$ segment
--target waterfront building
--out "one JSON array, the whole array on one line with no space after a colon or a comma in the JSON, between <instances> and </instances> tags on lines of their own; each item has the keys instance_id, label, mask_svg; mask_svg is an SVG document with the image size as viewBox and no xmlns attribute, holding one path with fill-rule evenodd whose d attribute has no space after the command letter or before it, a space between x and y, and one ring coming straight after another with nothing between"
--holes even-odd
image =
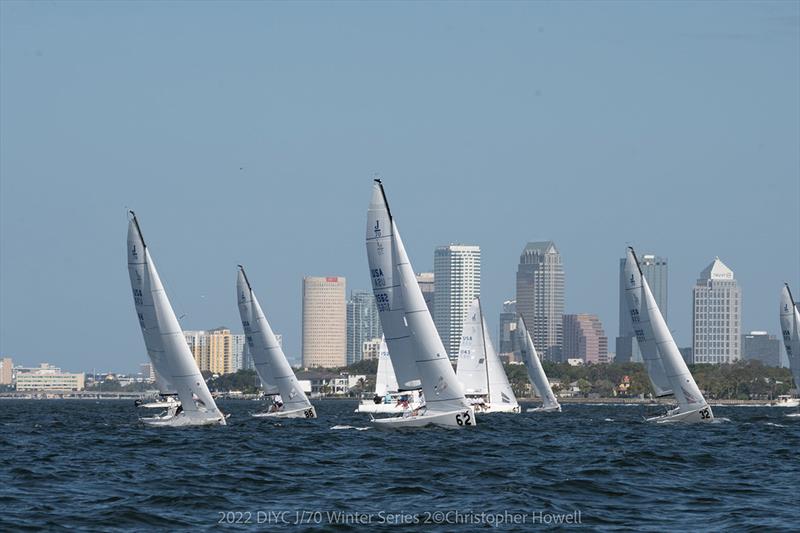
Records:
<instances>
[{"instance_id":1,"label":"waterfront building","mask_svg":"<svg viewBox=\"0 0 800 533\"><path fill-rule=\"evenodd\" d=\"M382 337L376 337L363 342L362 347L362 360L367 360L378 359L380 353L380 349L382 342Z\"/></svg>"},{"instance_id":2,"label":"waterfront building","mask_svg":"<svg viewBox=\"0 0 800 533\"><path fill-rule=\"evenodd\" d=\"M148 362L149 363L144 363L140 364L140 373L143 379L148 382L155 382L155 374L153 364Z\"/></svg>"},{"instance_id":3,"label":"waterfront building","mask_svg":"<svg viewBox=\"0 0 800 533\"><path fill-rule=\"evenodd\" d=\"M741 290L734 277L734 273L718 257L702 271L693 289L692 328L694 363L733 363L741 359Z\"/></svg>"},{"instance_id":4,"label":"waterfront building","mask_svg":"<svg viewBox=\"0 0 800 533\"><path fill-rule=\"evenodd\" d=\"M378 337L383 334L375 298L372 291L354 290L346 303L347 337L347 357L346 364L349 365L361 360L363 356L363 346L366 341Z\"/></svg>"},{"instance_id":5,"label":"waterfront building","mask_svg":"<svg viewBox=\"0 0 800 533\"><path fill-rule=\"evenodd\" d=\"M201 371L208 371L214 374L225 374L235 372L241 368L243 351L246 342L244 334L234 334L224 326L209 330L184 330L184 336L198 366Z\"/></svg>"},{"instance_id":6,"label":"waterfront building","mask_svg":"<svg viewBox=\"0 0 800 533\"><path fill-rule=\"evenodd\" d=\"M562 356L566 359L579 359L586 363L609 363L608 350L608 340L598 316L593 314L565 314L563 318L563 347Z\"/></svg>"},{"instance_id":7,"label":"waterfront building","mask_svg":"<svg viewBox=\"0 0 800 533\"><path fill-rule=\"evenodd\" d=\"M783 344L782 340L771 334L765 331L752 331L741 336L742 350L743 359L750 361L759 361L766 366L777 367L782 366L782 348Z\"/></svg>"},{"instance_id":8,"label":"waterfront building","mask_svg":"<svg viewBox=\"0 0 800 533\"><path fill-rule=\"evenodd\" d=\"M38 368L16 368L15 387L17 391L79 391L84 389L85 381L85 375L82 373L71 373L63 372L60 368L52 366L47 363L42 363Z\"/></svg>"},{"instance_id":9,"label":"waterfront building","mask_svg":"<svg viewBox=\"0 0 800 533\"><path fill-rule=\"evenodd\" d=\"M553 241L528 242L521 254L516 277L516 310L524 319L535 347L542 358L554 361L562 361L561 352L563 337L563 326L565 279L561 256Z\"/></svg>"},{"instance_id":10,"label":"waterfront building","mask_svg":"<svg viewBox=\"0 0 800 533\"><path fill-rule=\"evenodd\" d=\"M436 247L434 257L434 287L435 297L433 318L438 332L450 359L455 362L458 357L464 319L473 300L480 296L481 264L480 246L474 245L451 244Z\"/></svg>"},{"instance_id":11,"label":"waterfront building","mask_svg":"<svg viewBox=\"0 0 800 533\"><path fill-rule=\"evenodd\" d=\"M621 258L619 262L619 333L616 339L616 360L622 362L642 362L641 352L633 329L625 293L627 281L624 277L625 258ZM643 276L647 281L656 303L666 323L668 321L668 258L650 254L645 254L637 257Z\"/></svg>"},{"instance_id":12,"label":"waterfront building","mask_svg":"<svg viewBox=\"0 0 800 533\"><path fill-rule=\"evenodd\" d=\"M347 362L346 309L346 278L333 276L321 277L309 277L303 279L302 350L303 366L332 368L345 366Z\"/></svg>"},{"instance_id":13,"label":"waterfront building","mask_svg":"<svg viewBox=\"0 0 800 533\"><path fill-rule=\"evenodd\" d=\"M0 385L11 385L13 381L13 360L7 357L0 359Z\"/></svg>"}]
</instances>

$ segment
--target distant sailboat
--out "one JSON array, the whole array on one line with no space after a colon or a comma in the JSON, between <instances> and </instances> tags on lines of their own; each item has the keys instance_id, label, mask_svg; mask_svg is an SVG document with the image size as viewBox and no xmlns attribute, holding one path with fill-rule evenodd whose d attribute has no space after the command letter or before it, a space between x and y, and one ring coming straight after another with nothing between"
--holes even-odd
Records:
<instances>
[{"instance_id":1,"label":"distant sailboat","mask_svg":"<svg viewBox=\"0 0 800 533\"><path fill-rule=\"evenodd\" d=\"M181 404L170 406L162 415L140 419L143 423L153 426L171 426L226 425L225 416L219 411L193 358L145 243L135 214L131 211L128 233L128 263L135 305L147 350L156 372L159 390L166 394L176 394Z\"/></svg>"},{"instance_id":2,"label":"distant sailboat","mask_svg":"<svg viewBox=\"0 0 800 533\"><path fill-rule=\"evenodd\" d=\"M780 313L780 320L782 335L787 356L793 378L796 395L800 396L800 311L798 310L788 285L786 283L781 292ZM784 406L797 406L797 399L786 399Z\"/></svg>"},{"instance_id":3,"label":"distant sailboat","mask_svg":"<svg viewBox=\"0 0 800 533\"><path fill-rule=\"evenodd\" d=\"M470 306L464 321L457 365L456 375L463 386L467 398L477 413L508 412L519 413L520 409L500 360L486 332L487 328L479 297Z\"/></svg>"},{"instance_id":4,"label":"distant sailboat","mask_svg":"<svg viewBox=\"0 0 800 533\"><path fill-rule=\"evenodd\" d=\"M678 403L678 407L669 411L664 415L650 418L646 421L659 423L672 422L708 422L714 419L712 410L704 398L680 353L659 310L648 284L642 273L633 248L628 247L624 273L627 284L625 292L633 328L644 356L646 347L654 347L660 358L667 384L657 385L662 378L659 374L651 374L653 366L645 365L656 390L659 388L671 390Z\"/></svg>"},{"instance_id":5,"label":"distant sailboat","mask_svg":"<svg viewBox=\"0 0 800 533\"><path fill-rule=\"evenodd\" d=\"M423 404L418 390L400 392L385 339L382 337L379 352L376 379L375 394L373 398L361 401L355 412L380 414L400 414L407 410L413 410L421 408Z\"/></svg>"},{"instance_id":6,"label":"distant sailboat","mask_svg":"<svg viewBox=\"0 0 800 533\"><path fill-rule=\"evenodd\" d=\"M524 319L520 316L517 322L517 334L520 340L520 351L528 373L530 381L537 396L541 398L543 403L541 407L527 409L527 412L561 412L561 407L553 392L525 323Z\"/></svg>"},{"instance_id":7,"label":"distant sailboat","mask_svg":"<svg viewBox=\"0 0 800 533\"><path fill-rule=\"evenodd\" d=\"M278 393L268 411L253 414L258 417L293 418L316 418L316 412L303 391L265 316L243 268L240 264L237 280L237 291L238 305L248 347L253 358L255 368L268 394Z\"/></svg>"},{"instance_id":8,"label":"distant sailboat","mask_svg":"<svg viewBox=\"0 0 800 533\"><path fill-rule=\"evenodd\" d=\"M422 389L426 407L415 412L405 413L402 417L375 419L374 423L384 427L422 427L430 424L456 427L475 426L474 410L468 403L429 313L387 202L382 184L376 178L367 218L366 245L372 285L382 325L400 390Z\"/></svg>"}]
</instances>

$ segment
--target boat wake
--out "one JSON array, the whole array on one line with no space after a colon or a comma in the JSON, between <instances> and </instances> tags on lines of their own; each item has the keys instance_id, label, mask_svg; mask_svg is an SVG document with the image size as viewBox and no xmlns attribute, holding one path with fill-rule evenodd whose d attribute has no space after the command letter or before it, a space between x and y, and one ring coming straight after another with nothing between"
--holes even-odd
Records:
<instances>
[{"instance_id":1,"label":"boat wake","mask_svg":"<svg viewBox=\"0 0 800 533\"><path fill-rule=\"evenodd\" d=\"M766 424L767 426L782 427L780 428L786 427L785 425L776 423L768 422Z\"/></svg>"},{"instance_id":2,"label":"boat wake","mask_svg":"<svg viewBox=\"0 0 800 533\"><path fill-rule=\"evenodd\" d=\"M359 427L348 425L336 425L329 428L332 430L340 430L353 429L359 431L364 431L370 429L370 427Z\"/></svg>"}]
</instances>

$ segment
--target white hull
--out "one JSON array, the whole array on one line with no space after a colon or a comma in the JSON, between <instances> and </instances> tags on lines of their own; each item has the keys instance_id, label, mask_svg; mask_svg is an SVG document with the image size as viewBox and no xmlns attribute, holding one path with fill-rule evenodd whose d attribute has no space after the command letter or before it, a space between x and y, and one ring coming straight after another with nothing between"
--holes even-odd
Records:
<instances>
[{"instance_id":1,"label":"white hull","mask_svg":"<svg viewBox=\"0 0 800 533\"><path fill-rule=\"evenodd\" d=\"M690 423L711 422L714 418L710 407L706 405L701 408L685 412L681 412L677 409L670 410L667 414L644 419L646 422L655 423Z\"/></svg>"},{"instance_id":2,"label":"white hull","mask_svg":"<svg viewBox=\"0 0 800 533\"><path fill-rule=\"evenodd\" d=\"M166 401L155 401L141 404L136 407L147 409L167 409L179 406L180 402L176 400L170 400Z\"/></svg>"},{"instance_id":3,"label":"white hull","mask_svg":"<svg viewBox=\"0 0 800 533\"><path fill-rule=\"evenodd\" d=\"M483 404L481 405L473 405L474 411L478 414L505 413L520 413L521 411L519 404Z\"/></svg>"},{"instance_id":4,"label":"white hull","mask_svg":"<svg viewBox=\"0 0 800 533\"><path fill-rule=\"evenodd\" d=\"M545 413L556 412L560 413L562 410L561 405L550 407L542 407L544 406L539 407L526 409L526 412L541 412Z\"/></svg>"},{"instance_id":5,"label":"white hull","mask_svg":"<svg viewBox=\"0 0 800 533\"><path fill-rule=\"evenodd\" d=\"M412 410L424 408L425 404L421 401L418 390L413 392L393 393L390 396L391 401L388 403L382 400L382 403L375 403L374 400L362 400L354 411L358 413L383 414L401 414L408 409ZM402 402L396 401L401 398L408 398L408 407L404 407Z\"/></svg>"},{"instance_id":6,"label":"white hull","mask_svg":"<svg viewBox=\"0 0 800 533\"><path fill-rule=\"evenodd\" d=\"M788 399L780 399L775 401L765 405L771 407L791 408L800 406L800 398L790 398Z\"/></svg>"},{"instance_id":7,"label":"white hull","mask_svg":"<svg viewBox=\"0 0 800 533\"><path fill-rule=\"evenodd\" d=\"M434 412L428 411L417 415L397 417L374 419L372 421L378 428L393 429L425 427L431 425L446 427L460 428L476 425L474 411L471 407L456 411L442 412Z\"/></svg>"},{"instance_id":8,"label":"white hull","mask_svg":"<svg viewBox=\"0 0 800 533\"><path fill-rule=\"evenodd\" d=\"M196 426L219 425L226 425L226 420L224 416L210 418L201 413L194 416L189 416L185 411L177 415L172 415L144 418L140 418L140 421L147 426L156 427L179 427Z\"/></svg>"},{"instance_id":9,"label":"white hull","mask_svg":"<svg viewBox=\"0 0 800 533\"><path fill-rule=\"evenodd\" d=\"M285 411L265 412L253 413L251 416L261 418L317 418L316 412L314 406L309 406L311 407Z\"/></svg>"}]
</instances>

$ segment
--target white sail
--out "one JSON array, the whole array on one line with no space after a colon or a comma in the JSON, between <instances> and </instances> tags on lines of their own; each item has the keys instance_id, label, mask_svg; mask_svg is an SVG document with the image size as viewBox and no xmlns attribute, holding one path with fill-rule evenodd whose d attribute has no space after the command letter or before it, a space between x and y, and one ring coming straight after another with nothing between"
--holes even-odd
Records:
<instances>
[{"instance_id":1,"label":"white sail","mask_svg":"<svg viewBox=\"0 0 800 533\"><path fill-rule=\"evenodd\" d=\"M391 216L380 181L376 179L368 216L368 232L367 245L373 288L387 342L400 388L407 388L416 376L421 384L428 413L462 410L469 406L432 319L419 287L396 224ZM385 265L385 253L391 254L393 267ZM385 233L388 229L389 235L388 240Z\"/></svg>"},{"instance_id":2,"label":"white sail","mask_svg":"<svg viewBox=\"0 0 800 533\"><path fill-rule=\"evenodd\" d=\"M524 319L520 316L517 323L517 333L520 337L520 351L528 373L531 382L537 394L543 401L543 409L550 410L559 409L560 406L554 394L540 361L532 340L525 324Z\"/></svg>"},{"instance_id":3,"label":"white sail","mask_svg":"<svg viewBox=\"0 0 800 533\"><path fill-rule=\"evenodd\" d=\"M165 291L148 250L145 246L143 251L145 263L143 291L150 291L154 310L154 322L160 338L160 345L163 350L164 374L176 391L181 403L183 418L192 421L186 423L201 424L208 421L225 425L225 418L218 409L196 364ZM135 216L132 222L141 236Z\"/></svg>"},{"instance_id":4,"label":"white sail","mask_svg":"<svg viewBox=\"0 0 800 533\"><path fill-rule=\"evenodd\" d=\"M484 314L481 312L482 323L484 335L487 364L489 399L489 404L493 406L503 405L506 406L518 406L517 400L514 394L501 360L498 355L492 344L489 336L484 333L488 330Z\"/></svg>"},{"instance_id":5,"label":"white sail","mask_svg":"<svg viewBox=\"0 0 800 533\"><path fill-rule=\"evenodd\" d=\"M673 416L701 410L700 420L713 420L713 415L680 353L678 348L660 312L647 282L641 272L633 249L629 247L626 260L625 271L629 286L641 286L640 292L642 299L638 306L634 298L636 291L626 291L634 329L640 329L645 338L654 339L670 387L678 403L678 409L669 413ZM638 321L635 320L634 309L643 308Z\"/></svg>"},{"instance_id":6,"label":"white sail","mask_svg":"<svg viewBox=\"0 0 800 533\"><path fill-rule=\"evenodd\" d=\"M652 332L653 328L649 323L650 319L645 311L645 305L643 293L643 284L644 278L641 274L638 264L634 257L633 261L627 260L624 267L624 276L627 281L625 291L631 321L648 375L656 397L668 396L673 393L671 386L666 374L665 368L658 350L657 344ZM629 250L628 256L632 255Z\"/></svg>"},{"instance_id":7,"label":"white sail","mask_svg":"<svg viewBox=\"0 0 800 533\"><path fill-rule=\"evenodd\" d=\"M375 296L381 323L400 390L412 390L421 388L419 371L415 363L414 344L405 317L405 304L399 278L398 263L393 244L394 228L390 212L381 187L376 182L368 210L366 233L366 246L373 292Z\"/></svg>"},{"instance_id":8,"label":"white sail","mask_svg":"<svg viewBox=\"0 0 800 533\"><path fill-rule=\"evenodd\" d=\"M476 298L470 306L463 324L457 364L456 374L463 387L466 395L487 395L489 391L489 385L487 365L486 344L484 338L483 318L481 314L480 301Z\"/></svg>"},{"instance_id":9,"label":"white sail","mask_svg":"<svg viewBox=\"0 0 800 533\"><path fill-rule=\"evenodd\" d=\"M240 264L237 280L238 305L247 342L257 373L267 388L276 388L283 403L282 411L286 412L302 410L307 412L306 417L311 419L315 415L312 406L302 389L294 373L267 320L245 273L244 269Z\"/></svg>"},{"instance_id":10,"label":"white sail","mask_svg":"<svg viewBox=\"0 0 800 533\"><path fill-rule=\"evenodd\" d=\"M794 386L800 394L800 311L798 311L787 283L781 291L780 316L780 324L786 352L794 382Z\"/></svg>"},{"instance_id":11,"label":"white sail","mask_svg":"<svg viewBox=\"0 0 800 533\"><path fill-rule=\"evenodd\" d=\"M152 295L147 280L148 275L145 257L145 244L139 229L137 220L134 215L129 222L127 242L128 267L136 311L148 355L154 370L157 388L162 395L176 394L176 390L169 382L168 377L169 373L159 332L158 332Z\"/></svg>"},{"instance_id":12,"label":"white sail","mask_svg":"<svg viewBox=\"0 0 800 533\"><path fill-rule=\"evenodd\" d=\"M387 393L398 392L398 385L388 348L384 338L382 338L379 350L375 392L376 396L385 396Z\"/></svg>"}]
</instances>

